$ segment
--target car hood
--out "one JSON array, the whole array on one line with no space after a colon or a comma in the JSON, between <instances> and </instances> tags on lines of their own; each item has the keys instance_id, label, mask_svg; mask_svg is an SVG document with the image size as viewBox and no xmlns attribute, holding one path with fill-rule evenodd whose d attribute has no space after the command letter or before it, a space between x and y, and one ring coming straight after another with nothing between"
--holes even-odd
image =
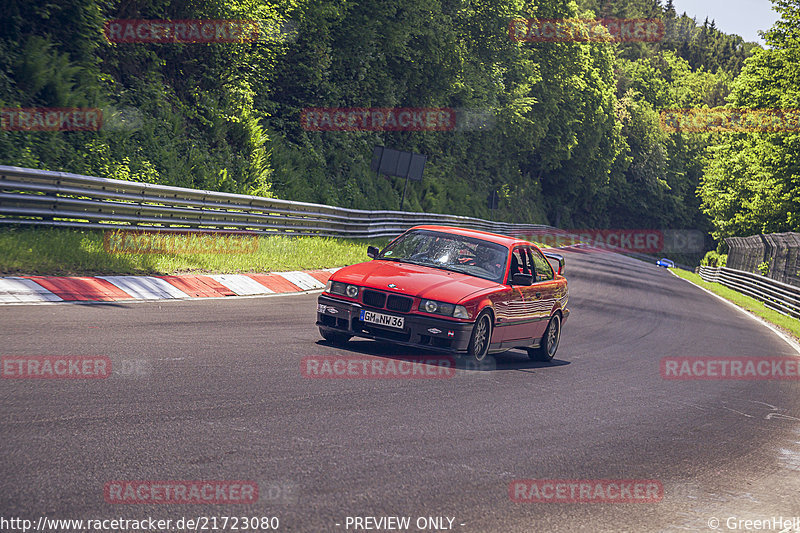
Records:
<instances>
[{"instance_id":1,"label":"car hood","mask_svg":"<svg viewBox=\"0 0 800 533\"><path fill-rule=\"evenodd\" d=\"M342 268L332 275L332 280L411 296L432 299L456 304L476 292L499 287L498 283L488 280L450 271L430 267L392 261L375 260ZM396 284L395 288L390 288L388 284Z\"/></svg>"}]
</instances>

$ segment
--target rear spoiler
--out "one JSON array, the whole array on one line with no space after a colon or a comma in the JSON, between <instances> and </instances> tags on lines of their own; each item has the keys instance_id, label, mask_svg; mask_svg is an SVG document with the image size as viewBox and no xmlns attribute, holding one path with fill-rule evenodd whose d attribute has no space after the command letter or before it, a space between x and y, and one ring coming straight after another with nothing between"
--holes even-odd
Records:
<instances>
[{"instance_id":1,"label":"rear spoiler","mask_svg":"<svg viewBox=\"0 0 800 533\"><path fill-rule=\"evenodd\" d=\"M563 255L550 252L543 252L543 254L546 258L551 259L558 261L559 267L556 274L563 275L565 264L565 259Z\"/></svg>"}]
</instances>

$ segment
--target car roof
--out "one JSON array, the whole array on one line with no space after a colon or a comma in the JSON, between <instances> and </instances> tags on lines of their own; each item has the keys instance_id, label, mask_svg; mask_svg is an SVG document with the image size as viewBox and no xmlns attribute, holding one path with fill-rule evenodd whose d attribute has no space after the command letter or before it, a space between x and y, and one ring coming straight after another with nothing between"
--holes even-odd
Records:
<instances>
[{"instance_id":1,"label":"car roof","mask_svg":"<svg viewBox=\"0 0 800 533\"><path fill-rule=\"evenodd\" d=\"M516 245L532 245L527 241L494 233L458 227L430 225L413 226L409 231L414 230L428 230L475 238L484 240L509 247Z\"/></svg>"}]
</instances>

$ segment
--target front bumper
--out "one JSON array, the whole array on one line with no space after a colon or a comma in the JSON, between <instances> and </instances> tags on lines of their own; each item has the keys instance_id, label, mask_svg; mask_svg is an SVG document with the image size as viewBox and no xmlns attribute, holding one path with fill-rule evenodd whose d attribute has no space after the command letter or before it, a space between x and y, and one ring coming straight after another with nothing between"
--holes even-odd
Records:
<instances>
[{"instance_id":1,"label":"front bumper","mask_svg":"<svg viewBox=\"0 0 800 533\"><path fill-rule=\"evenodd\" d=\"M380 340L427 349L455 353L462 353L467 351L473 327L473 323L466 323L420 315L395 312L383 309L373 309L354 302L344 301L329 297L323 294L318 297L317 320L316 325L322 329L337 333ZM359 319L361 308L385 314L404 317L404 329L399 329L379 326L363 322Z\"/></svg>"}]
</instances>

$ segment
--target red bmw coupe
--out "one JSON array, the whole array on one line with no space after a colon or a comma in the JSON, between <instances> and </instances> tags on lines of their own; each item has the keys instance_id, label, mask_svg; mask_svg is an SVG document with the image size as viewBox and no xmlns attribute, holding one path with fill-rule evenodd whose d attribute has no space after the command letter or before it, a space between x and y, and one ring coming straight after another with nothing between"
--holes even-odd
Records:
<instances>
[{"instance_id":1,"label":"red bmw coupe","mask_svg":"<svg viewBox=\"0 0 800 533\"><path fill-rule=\"evenodd\" d=\"M466 355L480 362L489 354L516 348L526 349L530 358L543 361L552 360L558 348L562 326L569 316L567 279L563 277L564 257L556 254L545 254L530 242L491 233L454 227L418 226L407 231L395 239L381 251L371 245L368 250L371 261L342 268L332 275L318 301L317 322L321 335L330 343L343 343L356 336ZM558 264L555 273L548 257Z\"/></svg>"}]
</instances>

